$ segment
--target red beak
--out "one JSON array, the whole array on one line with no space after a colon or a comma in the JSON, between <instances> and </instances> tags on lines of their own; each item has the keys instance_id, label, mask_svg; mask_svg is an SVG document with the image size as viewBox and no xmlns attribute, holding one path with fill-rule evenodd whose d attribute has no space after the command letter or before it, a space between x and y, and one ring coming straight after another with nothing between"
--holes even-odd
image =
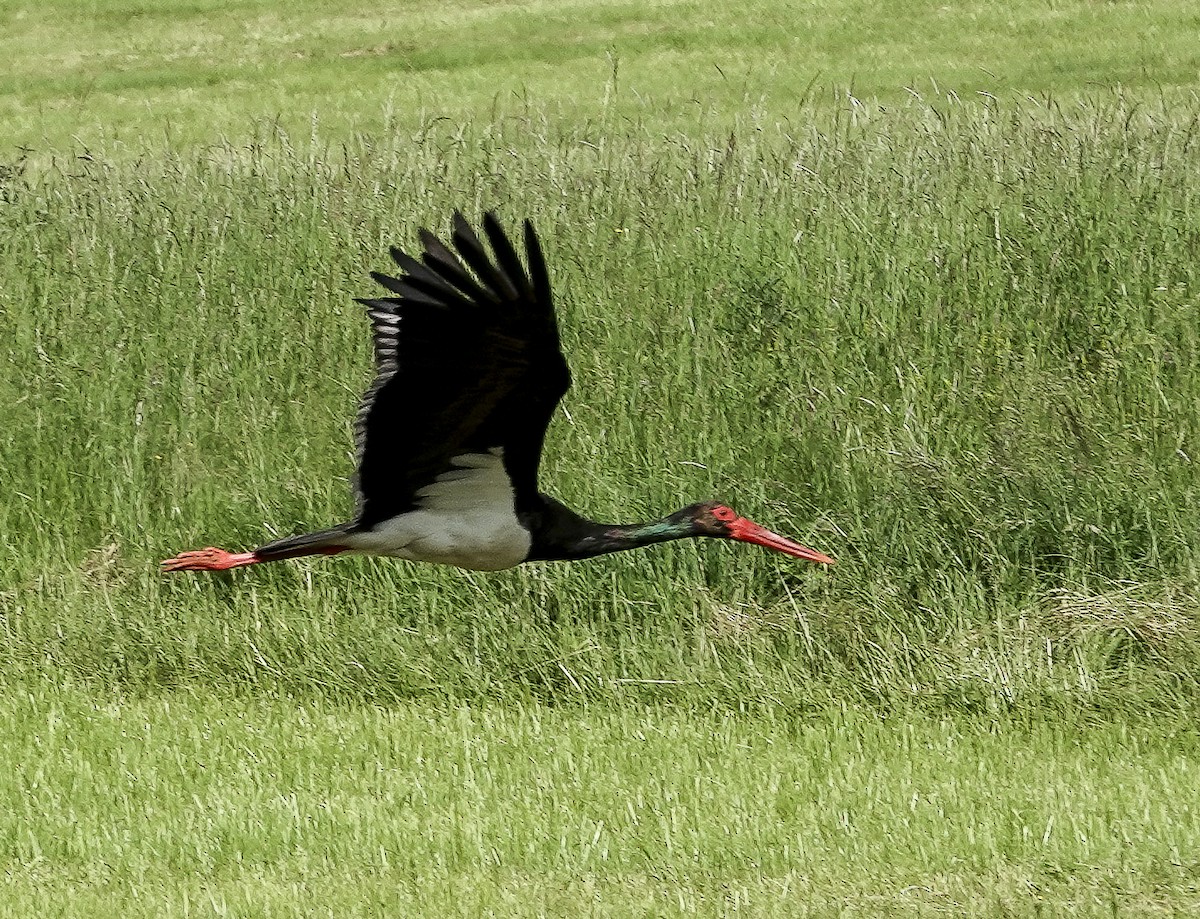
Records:
<instances>
[{"instance_id":1,"label":"red beak","mask_svg":"<svg viewBox=\"0 0 1200 919\"><path fill-rule=\"evenodd\" d=\"M798 544L763 527L743 517L739 517L728 524L729 537L733 539L765 547L799 558L821 564L830 565L836 563L833 559L822 553Z\"/></svg>"}]
</instances>

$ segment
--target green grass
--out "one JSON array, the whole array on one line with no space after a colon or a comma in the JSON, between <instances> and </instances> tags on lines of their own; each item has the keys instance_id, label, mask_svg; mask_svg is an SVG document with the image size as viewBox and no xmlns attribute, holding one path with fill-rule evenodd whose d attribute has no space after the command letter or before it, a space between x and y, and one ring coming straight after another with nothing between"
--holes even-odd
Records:
<instances>
[{"instance_id":1,"label":"green grass","mask_svg":"<svg viewBox=\"0 0 1200 919\"><path fill-rule=\"evenodd\" d=\"M0 22L0 386L0 915L1022 915L1189 915L1198 911L1195 712L1200 711L1200 496L1199 155L1196 14L1189 3L1025 3L948 5L413 4L400 8L233 6L6 5ZM308 560L216 577L160 577L157 559L211 542L238 549L349 515L350 417L370 374L366 322L357 303L391 243L412 244L418 224L444 229L453 208L534 217L545 240L576 385L550 429L544 488L598 519L644 519L711 495L840 559L829 572L733 544L676 544L577 565L541 565L484 575L377 560Z\"/></svg>"},{"instance_id":2,"label":"green grass","mask_svg":"<svg viewBox=\"0 0 1200 919\"><path fill-rule=\"evenodd\" d=\"M753 718L630 707L559 711L541 706L349 706L193 693L97 700L89 689L67 687L12 697L0 715L0 734L13 764L0 779L0 840L9 915L240 916L509 915L513 916L826 915L864 916L1187 915L1197 909L1200 762L1194 723L1089 724L944 721L905 714L884 719L846 709L803 720L776 714Z\"/></svg>"},{"instance_id":3,"label":"green grass","mask_svg":"<svg viewBox=\"0 0 1200 919\"><path fill-rule=\"evenodd\" d=\"M1187 0L1106 3L1027 0L1008 4L911 2L875 4L846 0L817 3L592 2L347 4L316 0L286 5L257 0L154 3L56 0L52 18L43 6L20 0L0 9L0 117L8 150L24 145L45 154L82 145L118 153L243 137L255 120L278 121L294 136L308 137L314 119L330 134L410 132L440 118L457 125L509 118L531 104L566 120L586 123L605 102L615 115L692 133L701 117L755 124L804 123L808 100L843 100L849 94L893 104L915 92L932 99L988 92L1006 99L1119 84L1186 99L1200 73L1200 16Z\"/></svg>"},{"instance_id":4,"label":"green grass","mask_svg":"<svg viewBox=\"0 0 1200 919\"><path fill-rule=\"evenodd\" d=\"M5 402L10 405L0 456L12 498L0 505L8 613L0 638L9 667L71 673L104 685L165 686L196 682L378 697L626 694L641 682L708 703L822 705L831 697L948 706L1190 706L1196 698L1199 349L1195 212L1200 194L1195 113L1138 108L1118 98L1064 107L921 107L811 125L804 133L661 139L633 129L477 128L454 141L428 136L296 151L281 137L127 164L92 162L12 180L1 217ZM370 374L366 322L351 297L370 291L366 270L383 266L387 242L410 242L418 222L440 227L456 205L534 216L546 239L577 387L552 427L543 479L548 490L599 519L649 518L712 494L840 559L831 573L728 544L677 545L573 566L541 565L492 576L373 560L324 560L220 577L159 577L154 561L196 544L255 545L271 535L316 528L348 516L349 418Z\"/></svg>"}]
</instances>

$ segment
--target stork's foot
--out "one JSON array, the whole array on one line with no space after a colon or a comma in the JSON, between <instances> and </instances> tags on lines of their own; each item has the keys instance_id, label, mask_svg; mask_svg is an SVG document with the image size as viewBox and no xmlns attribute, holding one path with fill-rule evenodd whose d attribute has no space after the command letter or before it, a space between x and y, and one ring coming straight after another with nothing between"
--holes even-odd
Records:
<instances>
[{"instance_id":1,"label":"stork's foot","mask_svg":"<svg viewBox=\"0 0 1200 919\"><path fill-rule=\"evenodd\" d=\"M163 572L188 571L221 571L253 564L259 561L254 552L234 553L215 547L208 547L203 549L184 552L173 558L162 561L159 568Z\"/></svg>"}]
</instances>

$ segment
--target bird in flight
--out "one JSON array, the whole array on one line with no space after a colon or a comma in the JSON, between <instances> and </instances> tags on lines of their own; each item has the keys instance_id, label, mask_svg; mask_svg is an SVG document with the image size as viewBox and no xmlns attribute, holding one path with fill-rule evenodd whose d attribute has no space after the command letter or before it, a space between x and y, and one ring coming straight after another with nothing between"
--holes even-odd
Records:
<instances>
[{"instance_id":1,"label":"bird in flight","mask_svg":"<svg viewBox=\"0 0 1200 919\"><path fill-rule=\"evenodd\" d=\"M358 510L351 521L321 531L283 538L239 554L212 547L182 553L161 563L162 571L216 571L310 555L369 554L496 571L534 560L576 560L682 538L715 537L751 543L819 564L832 564L834 559L770 531L716 501L693 504L659 520L634 524L606 524L588 520L538 489L538 469L547 425L572 380L562 350L542 248L530 220L524 221L524 264L494 213L485 214L482 227L492 254L460 213L455 213L449 247L427 230L419 231L423 251L419 259L392 247L400 278L371 273L389 295L363 300L372 323L376 377L361 401L354 427L357 463L353 481Z\"/></svg>"}]
</instances>

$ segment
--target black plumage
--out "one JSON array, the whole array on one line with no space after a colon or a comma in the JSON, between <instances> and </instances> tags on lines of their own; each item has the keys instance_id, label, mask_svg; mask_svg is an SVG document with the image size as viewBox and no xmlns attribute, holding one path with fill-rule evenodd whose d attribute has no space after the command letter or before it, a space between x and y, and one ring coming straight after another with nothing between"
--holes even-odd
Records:
<instances>
[{"instance_id":1,"label":"black plumage","mask_svg":"<svg viewBox=\"0 0 1200 919\"><path fill-rule=\"evenodd\" d=\"M415 492L451 469L452 457L501 448L518 506L527 505L537 496L537 475L545 432L555 408L570 384L570 372L561 351L548 274L538 238L530 221L524 224L527 270L493 213L486 214L482 225L495 254L494 263L460 212L455 214L451 240L461 259L426 230L421 235L424 251L421 262L394 248L391 255L405 274L398 279L375 273L371 275L394 296L362 300L372 318L377 375L360 406L355 428L358 468L354 479L359 508L355 523L364 529L416 507ZM477 275L479 284L462 264L464 260Z\"/></svg>"}]
</instances>

